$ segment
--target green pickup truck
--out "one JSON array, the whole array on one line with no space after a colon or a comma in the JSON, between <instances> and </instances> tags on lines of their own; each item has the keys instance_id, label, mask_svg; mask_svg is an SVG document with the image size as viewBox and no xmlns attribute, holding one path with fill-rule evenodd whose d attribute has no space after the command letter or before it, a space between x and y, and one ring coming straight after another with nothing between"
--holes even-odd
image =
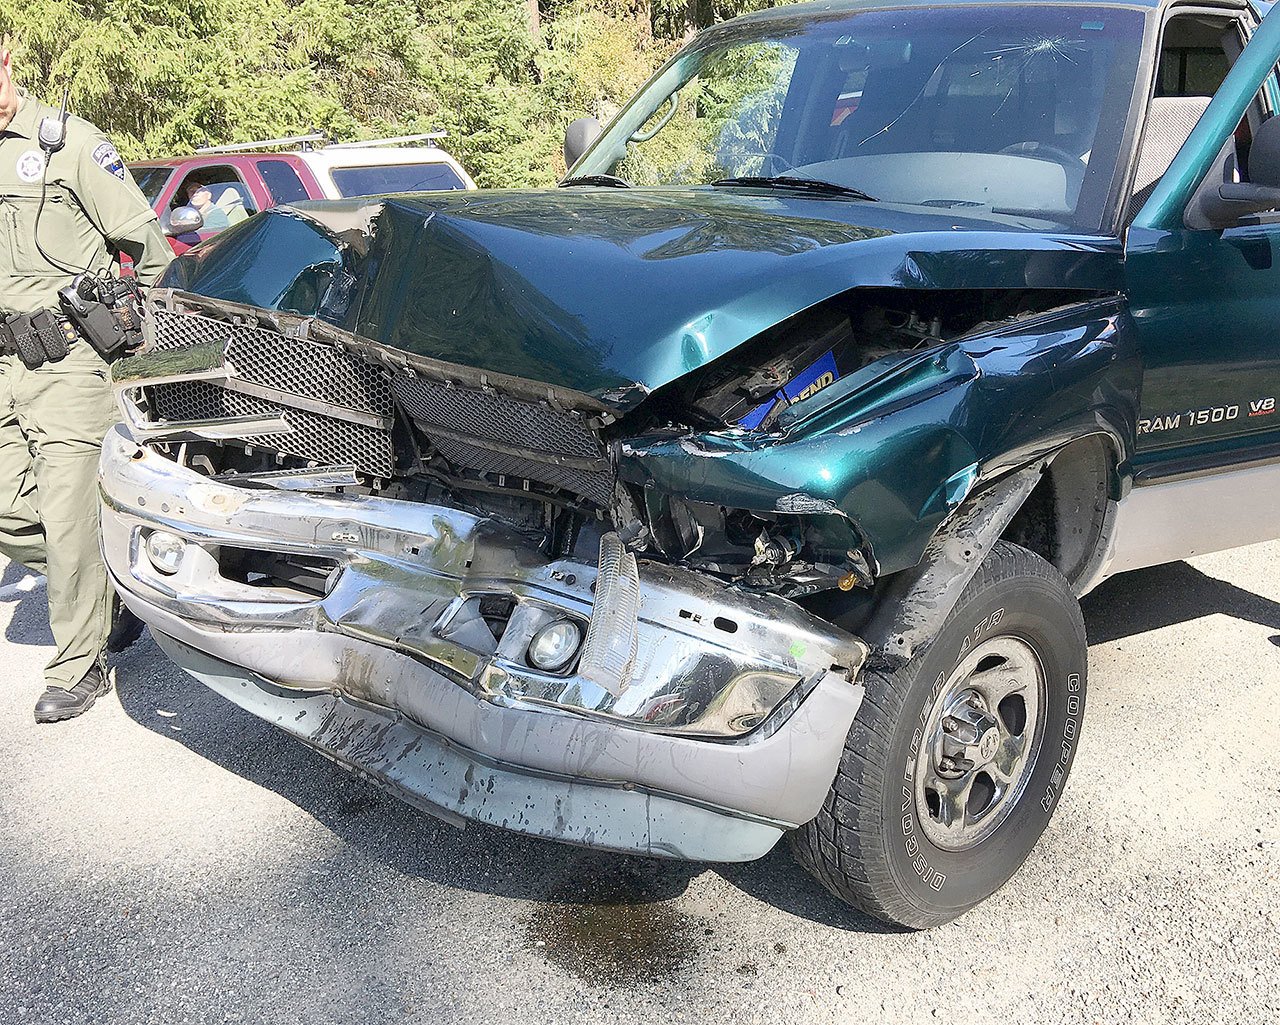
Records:
<instances>
[{"instance_id":1,"label":"green pickup truck","mask_svg":"<svg viewBox=\"0 0 1280 1025\"><path fill-rule=\"evenodd\" d=\"M571 172L557 189L401 195L280 207L235 226L176 262L152 297L147 345L114 369L124 422L106 439L102 467L103 549L117 588L171 658L203 683L430 813L594 848L695 861L749 861L787 836L798 861L840 898L885 920L921 929L948 921L993 894L1025 861L1059 804L1084 727L1088 652L1078 598L1113 574L1280 536L1280 260L1280 20L1242 2L1081 3L828 3L787 6L722 24L691 41L608 125L576 121L565 138Z\"/></svg>"}]
</instances>

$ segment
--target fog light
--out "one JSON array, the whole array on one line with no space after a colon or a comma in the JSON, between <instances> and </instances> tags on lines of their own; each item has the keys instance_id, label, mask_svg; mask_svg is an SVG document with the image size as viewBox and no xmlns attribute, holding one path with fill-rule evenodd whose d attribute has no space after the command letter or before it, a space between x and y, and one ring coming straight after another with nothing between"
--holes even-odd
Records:
<instances>
[{"instance_id":1,"label":"fog light","mask_svg":"<svg viewBox=\"0 0 1280 1025\"><path fill-rule=\"evenodd\" d=\"M576 655L581 641L581 629L574 623L567 620L559 620L540 629L532 638L528 651L528 660L531 665L540 670L548 672L556 672L568 665Z\"/></svg>"},{"instance_id":2,"label":"fog light","mask_svg":"<svg viewBox=\"0 0 1280 1025\"><path fill-rule=\"evenodd\" d=\"M150 562L157 571L166 575L172 575L178 572L187 543L182 538L164 531L154 531L149 536L146 543L146 551Z\"/></svg>"}]
</instances>

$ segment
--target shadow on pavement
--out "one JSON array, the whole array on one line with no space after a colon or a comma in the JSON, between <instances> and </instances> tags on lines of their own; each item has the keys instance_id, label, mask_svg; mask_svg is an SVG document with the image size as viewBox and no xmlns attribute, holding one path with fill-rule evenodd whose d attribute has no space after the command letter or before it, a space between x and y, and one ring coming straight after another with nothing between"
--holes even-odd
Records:
<instances>
[{"instance_id":1,"label":"shadow on pavement","mask_svg":"<svg viewBox=\"0 0 1280 1025\"><path fill-rule=\"evenodd\" d=\"M115 659L119 699L127 715L137 723L180 744L223 769L274 792L308 813L358 854L392 870L457 889L518 899L536 904L528 921L528 943L589 981L609 983L649 961L667 971L695 955L705 923L670 904L706 866L594 852L524 837L476 823L462 831L412 808L199 685L169 664L148 637ZM654 947L665 934L672 943Z\"/></svg>"},{"instance_id":2,"label":"shadow on pavement","mask_svg":"<svg viewBox=\"0 0 1280 1025\"><path fill-rule=\"evenodd\" d=\"M615 982L646 960L668 969L697 952L706 923L671 904L707 866L591 852L520 836L483 825L470 825L463 831L418 812L200 686L169 665L148 639L117 658L120 700L127 714L142 726L177 741L201 757L279 795L297 805L363 855L397 871L450 887L534 902L527 938L564 967L593 982ZM1084 604L1091 643L1100 643L1220 612L1280 630L1280 605L1180 563L1118 577L1087 598ZM810 921L847 931L887 933L898 931L842 905L794 864L784 842L763 859L750 864L709 866L746 896ZM654 936L670 937L655 953ZM538 938L555 935L555 945Z\"/></svg>"},{"instance_id":3,"label":"shadow on pavement","mask_svg":"<svg viewBox=\"0 0 1280 1025\"><path fill-rule=\"evenodd\" d=\"M6 589L17 584L24 579L33 575L25 567L13 562L7 562L0 576L0 594Z\"/></svg>"},{"instance_id":4,"label":"shadow on pavement","mask_svg":"<svg viewBox=\"0 0 1280 1025\"><path fill-rule=\"evenodd\" d=\"M5 638L9 643L28 646L53 645L53 639L49 629L47 597L42 578L18 564L10 562L6 564L0 578L0 603L11 603L15 606L9 623L5 631Z\"/></svg>"},{"instance_id":5,"label":"shadow on pavement","mask_svg":"<svg viewBox=\"0 0 1280 1025\"><path fill-rule=\"evenodd\" d=\"M1184 561L1120 575L1107 581L1082 602L1089 642L1099 644L1221 613L1280 632L1280 603L1241 588L1226 581L1209 576ZM1270 638L1272 643L1280 644L1280 636Z\"/></svg>"}]
</instances>

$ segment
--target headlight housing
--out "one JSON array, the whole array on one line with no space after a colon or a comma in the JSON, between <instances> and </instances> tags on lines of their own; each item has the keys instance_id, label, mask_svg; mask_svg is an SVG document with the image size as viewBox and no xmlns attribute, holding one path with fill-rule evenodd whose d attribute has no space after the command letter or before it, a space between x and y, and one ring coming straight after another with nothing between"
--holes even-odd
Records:
<instances>
[{"instance_id":1,"label":"headlight housing","mask_svg":"<svg viewBox=\"0 0 1280 1025\"><path fill-rule=\"evenodd\" d=\"M577 624L567 619L559 619L541 628L533 636L527 649L527 658L530 665L543 672L559 672L569 666L577 655L581 645L582 633Z\"/></svg>"},{"instance_id":2,"label":"headlight housing","mask_svg":"<svg viewBox=\"0 0 1280 1025\"><path fill-rule=\"evenodd\" d=\"M156 571L167 576L172 576L179 571L186 548L185 539L166 531L157 530L150 533L146 540L145 549L149 561Z\"/></svg>"}]
</instances>

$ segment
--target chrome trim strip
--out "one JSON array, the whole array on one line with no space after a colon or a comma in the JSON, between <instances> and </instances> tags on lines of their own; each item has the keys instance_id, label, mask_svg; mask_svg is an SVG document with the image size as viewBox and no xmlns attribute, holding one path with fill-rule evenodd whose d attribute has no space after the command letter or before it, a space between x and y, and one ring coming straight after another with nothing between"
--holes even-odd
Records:
<instances>
[{"instance_id":1,"label":"chrome trim strip","mask_svg":"<svg viewBox=\"0 0 1280 1025\"><path fill-rule=\"evenodd\" d=\"M360 482L356 466L344 465L301 470L285 470L259 473L239 474L232 480L217 476L210 479L241 486L259 484L286 491L326 491L359 486Z\"/></svg>"},{"instance_id":2,"label":"chrome trim strip","mask_svg":"<svg viewBox=\"0 0 1280 1025\"><path fill-rule=\"evenodd\" d=\"M394 419L303 396L281 389L257 383L236 375L232 375L218 382L224 389L330 418L349 422L386 431L391 429Z\"/></svg>"}]
</instances>

